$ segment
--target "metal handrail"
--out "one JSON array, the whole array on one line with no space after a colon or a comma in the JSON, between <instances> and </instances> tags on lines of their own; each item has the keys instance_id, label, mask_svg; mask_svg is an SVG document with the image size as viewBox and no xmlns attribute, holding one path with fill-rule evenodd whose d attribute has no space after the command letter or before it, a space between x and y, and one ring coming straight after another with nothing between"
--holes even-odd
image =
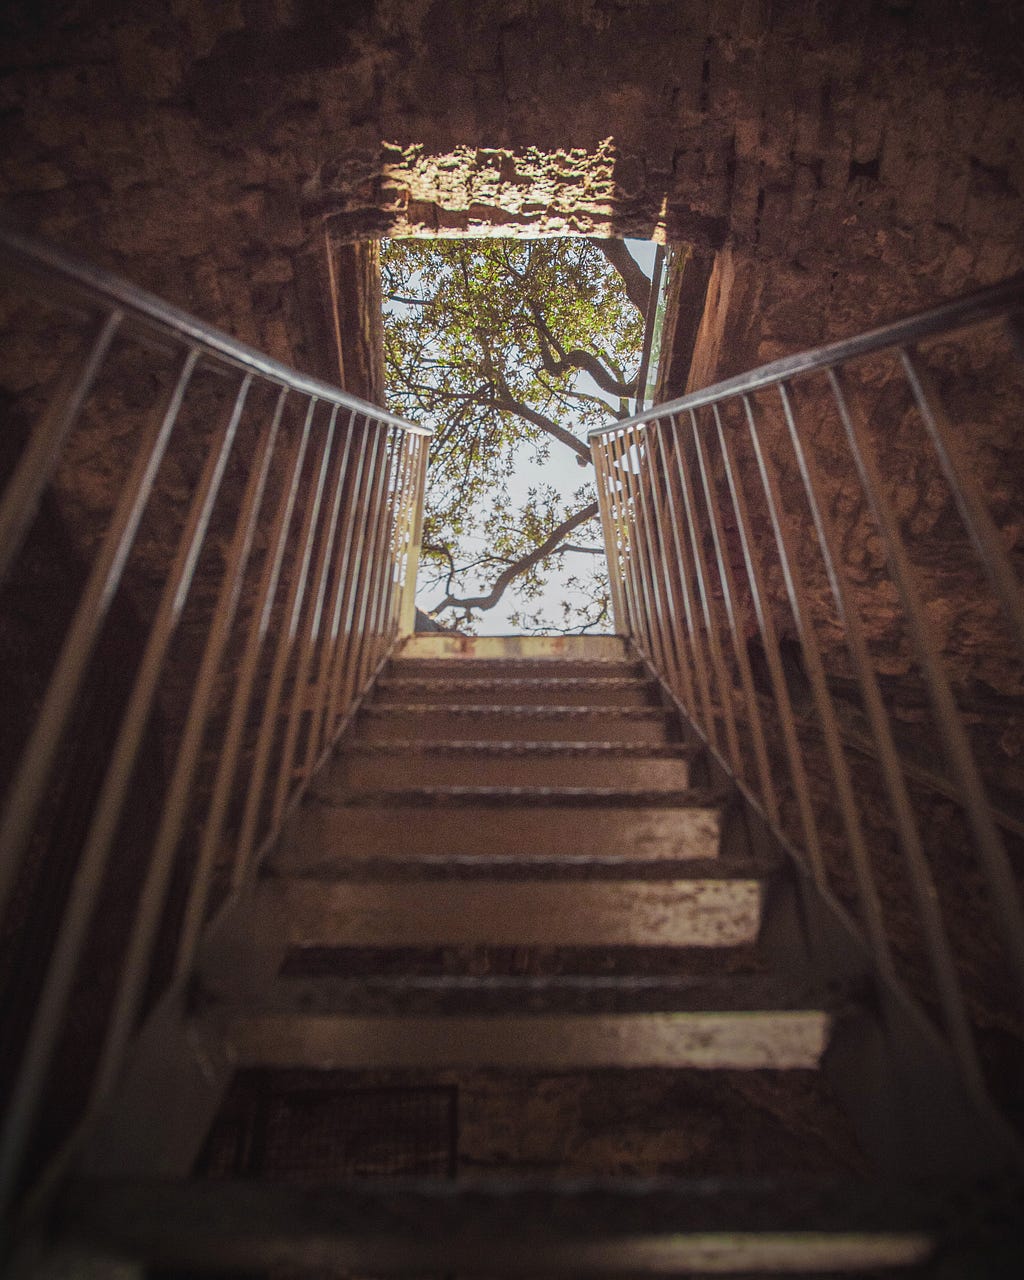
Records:
<instances>
[{"instance_id":1,"label":"metal handrail","mask_svg":"<svg viewBox=\"0 0 1024 1280\"><path fill-rule=\"evenodd\" d=\"M288 366L117 275L68 254L52 244L32 238L0 223L0 251L6 268L18 268L42 280L59 281L59 293L65 304L77 296L91 310L97 303L105 304L111 312L121 309L131 322L149 327L175 341L188 340L223 361L299 393L360 412L372 407L374 418L414 433L432 437L434 429L413 423L350 394L339 387Z\"/></svg>"},{"instance_id":2,"label":"metal handrail","mask_svg":"<svg viewBox=\"0 0 1024 1280\"><path fill-rule=\"evenodd\" d=\"M937 478L942 476L1007 627L1005 640L1024 658L1024 594L983 492L969 464L922 345L997 320L1007 329L1003 369L1020 374L1019 317L1024 304L1024 275L899 321L783 359L590 432L618 631L629 635L680 704L720 767L735 779L786 849L795 850L819 890L836 898L837 884L849 879L855 890L857 922L882 980L904 983L864 818L865 779L854 765L829 677L830 650L824 628L834 613L858 685L892 833L900 852L946 1037L969 1095L985 1110L992 1105L961 972L910 784L921 777L900 755L891 716L881 692L869 629L849 574L830 506L830 483L818 455L827 436L833 476L839 448L848 462L834 486L873 519L908 638L929 694L936 734L946 757L950 786L971 833L971 855L985 883L1007 978L1024 1009L1024 915L1008 852L926 611L921 579L893 505L879 455L887 433L872 432L871 388L900 384ZM802 658L804 702L798 715L783 660L780 625L795 637ZM754 679L748 642L758 638L768 686ZM812 433L792 387L798 377L802 393L815 396ZM856 362L874 356L872 379L858 379ZM825 836L830 818L838 818L843 842ZM808 573L827 584L827 596L815 596Z\"/></svg>"},{"instance_id":3,"label":"metal handrail","mask_svg":"<svg viewBox=\"0 0 1024 1280\"><path fill-rule=\"evenodd\" d=\"M588 432L589 440L649 421L654 414L676 414L710 405L726 398L767 388L803 375L828 369L892 347L906 347L939 333L954 332L990 319L1008 315L1021 306L1024 299L1024 272L995 285L975 291L902 319L885 324L856 335L785 357L666 402L624 419L595 427Z\"/></svg>"},{"instance_id":4,"label":"metal handrail","mask_svg":"<svg viewBox=\"0 0 1024 1280\"><path fill-rule=\"evenodd\" d=\"M47 845L50 792L76 788L79 780L62 776L62 752L85 694L116 594L127 589L132 564L160 586L134 670L127 670L125 708L108 744L80 846L69 851L71 888L46 941L35 1005L18 1057L0 1132L0 1213L17 1193L44 1090L97 913L110 908L105 889L122 821L132 806L132 779L162 691L175 714L163 736L168 770L148 852L140 849L141 887L132 906L115 986L101 1026L91 1029L101 1050L76 1135L84 1134L112 1091L140 1017L158 948L171 957L163 983L188 984L220 881L239 897L412 616L412 600L430 431L276 361L118 278L8 229L0 229L0 282L33 305L20 330L19 388L46 370L53 325L78 337L78 352L60 371L0 498L0 581L32 582L33 528L77 428L107 397L156 388L133 439L135 455L98 540L36 715L13 769L0 814L0 924L10 918L27 937L42 928L47 904L15 891L25 874L55 855ZM141 523L156 500L177 505L180 531L176 547L138 546ZM194 448L197 432L205 449L191 494L169 497L162 468ZM176 641L187 608L199 644L197 655ZM184 874L184 901L172 911L172 885Z\"/></svg>"}]
</instances>

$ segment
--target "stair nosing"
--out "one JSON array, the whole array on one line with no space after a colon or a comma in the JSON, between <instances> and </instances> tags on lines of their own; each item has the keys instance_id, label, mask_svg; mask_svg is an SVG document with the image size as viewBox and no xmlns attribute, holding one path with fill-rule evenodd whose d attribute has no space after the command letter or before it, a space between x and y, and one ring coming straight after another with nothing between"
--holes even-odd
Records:
<instances>
[{"instance_id":1,"label":"stair nosing","mask_svg":"<svg viewBox=\"0 0 1024 1280\"><path fill-rule=\"evenodd\" d=\"M378 704L372 703L361 709L361 715L388 716L399 714L422 713L450 715L496 715L540 718L555 715L561 718L583 718L589 716L611 715L628 719L653 719L665 717L671 713L663 707L633 707L610 705L568 704L538 704L404 703Z\"/></svg>"},{"instance_id":2,"label":"stair nosing","mask_svg":"<svg viewBox=\"0 0 1024 1280\"><path fill-rule=\"evenodd\" d=\"M606 787L581 788L493 786L427 786L423 787L348 789L325 795L314 788L308 795L314 802L340 808L362 808L376 805L424 807L449 803L460 808L476 802L499 805L505 802L529 802L536 805L556 807L560 805L602 808L623 805L632 807L678 809L721 809L726 797L720 793L682 788L676 791Z\"/></svg>"},{"instance_id":3,"label":"stair nosing","mask_svg":"<svg viewBox=\"0 0 1024 1280\"><path fill-rule=\"evenodd\" d=\"M697 754L700 748L688 743L673 743L665 744L604 741L594 742L512 739L503 740L477 739L406 739L370 740L354 737L339 744L337 755L342 756L352 754L391 754L414 753L509 755L622 756L633 758L688 759Z\"/></svg>"}]
</instances>

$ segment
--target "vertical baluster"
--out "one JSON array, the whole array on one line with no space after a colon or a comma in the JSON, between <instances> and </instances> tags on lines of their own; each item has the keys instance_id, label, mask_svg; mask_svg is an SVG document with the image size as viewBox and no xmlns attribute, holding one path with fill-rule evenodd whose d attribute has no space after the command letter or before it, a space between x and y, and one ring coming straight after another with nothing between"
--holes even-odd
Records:
<instances>
[{"instance_id":1,"label":"vertical baluster","mask_svg":"<svg viewBox=\"0 0 1024 1280\"><path fill-rule=\"evenodd\" d=\"M415 558L413 544L416 521L416 495L423 453L424 439L417 434L409 432L407 441L408 453L408 464L402 490L400 535L389 607L388 628L389 645L402 635L402 620L404 616L406 588L410 580L410 573L415 574Z\"/></svg>"},{"instance_id":2,"label":"vertical baluster","mask_svg":"<svg viewBox=\"0 0 1024 1280\"><path fill-rule=\"evenodd\" d=\"M650 504L647 498L647 489L655 483L650 458L649 427L635 429L634 434L637 462L636 488L638 496L649 593L648 606L658 668L667 682L672 683L674 663L670 657L674 653L670 648L667 624L668 614L658 572L659 560Z\"/></svg>"},{"instance_id":3,"label":"vertical baluster","mask_svg":"<svg viewBox=\"0 0 1024 1280\"><path fill-rule=\"evenodd\" d=\"M962 1076L976 1100L984 1097L984 1085L955 963L939 907L937 891L920 837L899 756L861 624L860 615L840 569L839 540L828 511L820 469L812 453L804 447L785 382L779 388L787 429L800 472L829 581L859 686L896 825L899 842L905 858L946 1025Z\"/></svg>"},{"instance_id":4,"label":"vertical baluster","mask_svg":"<svg viewBox=\"0 0 1024 1280\"><path fill-rule=\"evenodd\" d=\"M419 435L419 456L414 478L412 505L413 519L410 535L410 547L407 565L400 620L400 635L411 635L415 629L415 594L421 550L427 486L427 472L429 457L429 436Z\"/></svg>"},{"instance_id":5,"label":"vertical baluster","mask_svg":"<svg viewBox=\"0 0 1024 1280\"><path fill-rule=\"evenodd\" d=\"M223 577L185 721L146 878L141 894L90 1102L90 1110L96 1112L115 1083L132 1030L166 900L173 860L180 840L220 666L232 630L257 525L287 392L280 390L274 411L262 430L237 517Z\"/></svg>"},{"instance_id":6,"label":"vertical baluster","mask_svg":"<svg viewBox=\"0 0 1024 1280\"><path fill-rule=\"evenodd\" d=\"M886 547L889 564L926 681L937 724L952 775L957 780L974 835L979 858L989 886L995 919L1015 983L1024 998L1024 921L1021 914L1020 897L1001 836L996 827L980 775L916 585L914 568L898 531L895 514L883 488L877 465L871 453L866 415L853 394L844 371L831 369L828 377L863 487Z\"/></svg>"},{"instance_id":7,"label":"vertical baluster","mask_svg":"<svg viewBox=\"0 0 1024 1280\"><path fill-rule=\"evenodd\" d=\"M310 404L290 457L290 466L284 470L288 478L279 495L241 662L238 669L228 722L221 744L211 797L191 889L186 907L175 967L175 976L179 978L189 973L204 920L217 859L221 852L229 805L243 743L255 678L269 627L286 550L311 431L313 412Z\"/></svg>"},{"instance_id":8,"label":"vertical baluster","mask_svg":"<svg viewBox=\"0 0 1024 1280\"><path fill-rule=\"evenodd\" d=\"M626 536L621 486L616 464L617 434L611 434L603 438L602 467L606 482L606 495L612 522L611 537L614 544L614 560L622 605L622 614L626 623L623 633L634 637L637 629L626 554Z\"/></svg>"},{"instance_id":9,"label":"vertical baluster","mask_svg":"<svg viewBox=\"0 0 1024 1280\"><path fill-rule=\"evenodd\" d=\"M622 577L614 531L616 518L612 510L609 491L610 479L606 463L608 443L608 436L593 438L591 446L594 465L603 539L604 543L612 607L614 631L619 635L629 634L629 623L622 591Z\"/></svg>"},{"instance_id":10,"label":"vertical baluster","mask_svg":"<svg viewBox=\"0 0 1024 1280\"><path fill-rule=\"evenodd\" d=\"M41 495L57 464L61 450L88 396L124 316L120 309L113 309L91 328L76 355L63 372L31 434L0 502L0 583L3 582L36 512Z\"/></svg>"},{"instance_id":11,"label":"vertical baluster","mask_svg":"<svg viewBox=\"0 0 1024 1280\"><path fill-rule=\"evenodd\" d=\"M344 532L338 557L336 579L329 610L318 689L315 701L318 708L318 721L310 735L304 768L305 775L310 777L315 763L328 745L331 724L333 679L335 671L343 660L345 636L340 627L345 601L351 594L355 560L356 534L362 515L363 476L370 428L365 418L361 418L357 427L354 413L351 428L358 433L355 468L351 483L347 488L348 502L343 518Z\"/></svg>"},{"instance_id":12,"label":"vertical baluster","mask_svg":"<svg viewBox=\"0 0 1024 1280\"><path fill-rule=\"evenodd\" d=\"M12 1096L9 1118L0 1145L0 1203L4 1203L12 1188L31 1127L100 890L109 855L167 649L182 613L252 376L246 375L229 411L224 416L214 436L157 609L90 824Z\"/></svg>"},{"instance_id":13,"label":"vertical baluster","mask_svg":"<svg viewBox=\"0 0 1024 1280\"><path fill-rule=\"evenodd\" d=\"M763 645L783 742L800 817L805 846L815 880L823 888L827 883L816 818L796 727L793 709L781 663L779 645L761 568L754 550L754 540L740 479L724 432L719 410L716 403L712 407L747 572L747 580ZM719 559L725 573L731 575L727 591L733 602L730 618L737 649L743 648L741 671L748 699L758 717L754 743L758 769L764 787L770 779L770 768L746 652L738 622L739 600L733 583L720 522L716 513L711 520L716 530L716 546L721 542ZM709 504L712 499L709 490L711 476L708 456L704 453L702 441L697 440L700 462Z\"/></svg>"},{"instance_id":14,"label":"vertical baluster","mask_svg":"<svg viewBox=\"0 0 1024 1280\"><path fill-rule=\"evenodd\" d=\"M681 438L677 436L676 461L677 471L680 481L691 551L697 572L697 581L712 660L721 699L729 764L734 774L741 778L745 777L736 724L732 698L733 686L726 666L714 604L714 595L710 579L696 505L696 497L688 469L683 463ZM777 805L773 786L763 798L771 820L777 821ZM689 410L692 437L696 439L700 431L694 412Z\"/></svg>"},{"instance_id":15,"label":"vertical baluster","mask_svg":"<svg viewBox=\"0 0 1024 1280\"><path fill-rule=\"evenodd\" d=\"M647 617L643 598L635 511L627 462L628 438L624 432L618 432L613 439L611 464L617 487L619 516L625 573L624 580L630 601L633 640L639 643L648 657L653 657Z\"/></svg>"},{"instance_id":16,"label":"vertical baluster","mask_svg":"<svg viewBox=\"0 0 1024 1280\"><path fill-rule=\"evenodd\" d=\"M356 633L359 639L358 655L352 667L352 680L347 690L346 701L351 701L362 695L369 673L369 662L373 652L373 638L371 631L379 598L388 516L387 494L397 450L396 438L392 428L384 426L385 445L378 476L372 508L373 516L367 552L367 576L356 625Z\"/></svg>"},{"instance_id":17,"label":"vertical baluster","mask_svg":"<svg viewBox=\"0 0 1024 1280\"><path fill-rule=\"evenodd\" d=\"M359 638L356 627L361 594L365 583L367 560L364 554L372 518L371 494L379 471L381 454L386 447L386 431L378 421L367 422L367 435L372 431L372 438L362 480L355 495L358 506L358 525L349 588L346 593L337 657L332 673L329 699L330 721L327 736L333 738L340 722L349 714L350 708L346 690L357 650Z\"/></svg>"},{"instance_id":18,"label":"vertical baluster","mask_svg":"<svg viewBox=\"0 0 1024 1280\"><path fill-rule=\"evenodd\" d=\"M375 671L383 657L391 637L392 611L404 542L407 535L406 507L409 473L413 457L412 439L409 433L402 433L398 442L399 460L394 487L390 491L388 524L391 528L383 549L382 568L382 588L379 593L379 608L375 624L375 632L378 636L369 665L369 672Z\"/></svg>"},{"instance_id":19,"label":"vertical baluster","mask_svg":"<svg viewBox=\"0 0 1024 1280\"><path fill-rule=\"evenodd\" d=\"M345 431L343 444L337 452L338 459L329 491L325 524L320 536L312 579L313 589L308 593L309 611L299 633L291 705L275 783L271 828L277 829L292 789L294 758L302 719L308 713L310 718L309 733L313 733L314 708L307 706L310 691L308 687L309 665L320 626L330 560L332 555L351 441L351 433ZM332 405L328 430L334 434L339 407Z\"/></svg>"},{"instance_id":20,"label":"vertical baluster","mask_svg":"<svg viewBox=\"0 0 1024 1280\"><path fill-rule=\"evenodd\" d=\"M336 420L332 417L326 430L322 431L314 464L315 479L311 493L305 495L305 508L272 667L259 729L238 842L238 851L231 886L237 891L244 883L258 846L261 815L268 770L278 732L278 717L287 669L291 656L306 594L309 565L320 515ZM306 417L311 421L319 402L311 397Z\"/></svg>"},{"instance_id":21,"label":"vertical baluster","mask_svg":"<svg viewBox=\"0 0 1024 1280\"><path fill-rule=\"evenodd\" d=\"M998 598L1010 629L1017 643L1020 655L1024 658L1024 595L980 488L964 461L955 429L948 416L932 377L914 348L905 348L900 351L901 361L923 421L948 481L963 522Z\"/></svg>"},{"instance_id":22,"label":"vertical baluster","mask_svg":"<svg viewBox=\"0 0 1024 1280\"><path fill-rule=\"evenodd\" d=\"M118 587L144 511L200 353L195 347L187 352L174 382L148 422L139 448L83 590L9 793L0 830L0 918L8 899L49 780L50 771L78 693L81 680Z\"/></svg>"},{"instance_id":23,"label":"vertical baluster","mask_svg":"<svg viewBox=\"0 0 1024 1280\"><path fill-rule=\"evenodd\" d=\"M664 438L665 421L661 420L655 436L661 459L661 467L666 483L666 497L669 513L669 522L690 642L690 650L703 719L701 730L715 751L721 753L717 721L712 708L706 656L700 632L696 604L693 600L691 566L685 550L685 538L682 526L682 518L677 508L674 482ZM695 702L692 707L694 722L699 720ZM674 441L673 448L678 450L678 443Z\"/></svg>"},{"instance_id":24,"label":"vertical baluster","mask_svg":"<svg viewBox=\"0 0 1024 1280\"><path fill-rule=\"evenodd\" d=\"M661 421L655 419L647 425L646 436L648 443L649 470L652 478L651 494L655 517L657 563L661 566L664 580L664 598L668 607L669 629L675 661L675 676L669 680L673 689L680 696L691 718L696 718L693 687L690 673L691 647L677 608L677 600L682 588L677 591L672 576L674 561L669 551L668 526L670 522L660 490L661 484L665 486L665 500L667 504L668 474L661 450Z\"/></svg>"},{"instance_id":25,"label":"vertical baluster","mask_svg":"<svg viewBox=\"0 0 1024 1280\"><path fill-rule=\"evenodd\" d=\"M825 744L840 812L851 857L866 930L878 968L887 978L894 978L895 974L882 912L850 774L841 743L835 706L830 693L804 585L799 571L797 553L785 524L780 488L774 466L762 446L754 407L748 395L743 400L749 432L779 555L779 561L802 651L820 728ZM719 431L724 453L727 444ZM741 481L736 470L736 484Z\"/></svg>"}]
</instances>

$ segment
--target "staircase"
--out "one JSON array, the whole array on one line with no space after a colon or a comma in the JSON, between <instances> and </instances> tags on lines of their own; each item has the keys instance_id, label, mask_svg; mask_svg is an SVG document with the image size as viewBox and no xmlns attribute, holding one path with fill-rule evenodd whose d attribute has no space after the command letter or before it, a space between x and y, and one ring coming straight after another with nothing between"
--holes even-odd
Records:
<instances>
[{"instance_id":1,"label":"staircase","mask_svg":"<svg viewBox=\"0 0 1024 1280\"><path fill-rule=\"evenodd\" d=\"M1016 1123L1024 983L1019 813L992 798L992 742L1017 722L968 723L956 701L964 670L942 646L922 546L909 547L888 474L899 388L922 426L920 465L948 487L961 525L929 535L928 564L975 549L979 589L1024 656L1024 604L1007 526L959 443L981 383L1011 432L1021 383L1009 354L972 380L932 354L956 349L966 371L997 328L1021 350L1021 278L744 374L590 434L617 639L410 639L430 431L276 362L112 275L0 227L0 282L20 326L5 370L20 446L0 502L0 616L7 651L24 663L0 771L0 956L15 992L0 1018L0 1262L20 1276L324 1272L369 1275L923 1274L944 1279L1020 1276L1023 1148ZM912 732L942 750L921 765L878 676L876 618L859 596L858 548L832 516L852 500L879 528L874 552L921 680ZM398 1092L441 1100L423 1169L397 1110L385 1132L354 1116L373 1158L347 1162L346 1141L297 1104L284 1146L267 1139L266 1098L317 1089L342 1099ZM55 486L94 445L91 425L103 421L135 450L97 523L88 566L71 565ZM992 669L1008 671L1005 646L991 638ZM890 363L882 382L863 360Z\"/></svg>"},{"instance_id":2,"label":"staircase","mask_svg":"<svg viewBox=\"0 0 1024 1280\"><path fill-rule=\"evenodd\" d=\"M618 638L460 640L434 636L409 639L389 666L265 868L250 906L250 939L207 949L185 1036L239 1070L372 1073L457 1081L488 1070L545 1084L591 1078L627 1113L633 1092L659 1077L667 1126L708 1125L708 1114L687 1116L664 1081L686 1081L699 1108L703 1082L762 1075L784 1099L787 1073L804 1083L795 1106L805 1107L848 995L774 966L767 913L784 872L741 837L727 794L708 785L706 765L651 678ZM929 1212L842 1167L823 1178L820 1152L810 1158L814 1176L785 1176L790 1150L752 1148L760 1133L752 1116L747 1145L718 1152L718 1171L745 1170L744 1176L667 1177L649 1157L638 1178L610 1178L617 1166L575 1160L586 1118L555 1112L548 1147L562 1156L552 1178L523 1178L513 1159L475 1179L358 1182L332 1186L167 1177L174 1165L153 1135L188 1123L189 1099L148 1063L133 1072L79 1177L57 1201L56 1233L73 1247L173 1268L500 1274L818 1274L913 1266L930 1255Z\"/></svg>"}]
</instances>

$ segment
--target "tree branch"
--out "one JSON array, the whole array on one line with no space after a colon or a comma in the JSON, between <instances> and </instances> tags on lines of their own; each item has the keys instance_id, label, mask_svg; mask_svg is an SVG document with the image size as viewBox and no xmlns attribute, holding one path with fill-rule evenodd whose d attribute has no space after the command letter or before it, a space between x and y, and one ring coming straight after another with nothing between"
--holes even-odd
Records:
<instances>
[{"instance_id":1,"label":"tree branch","mask_svg":"<svg viewBox=\"0 0 1024 1280\"><path fill-rule=\"evenodd\" d=\"M514 579L520 576L553 552L568 534L598 514L598 504L596 500L558 525L541 544L512 564L498 576L488 595L467 598L457 597L448 594L438 607L432 611L435 615L448 608L459 607L466 609L475 608L486 610L494 607Z\"/></svg>"},{"instance_id":2,"label":"tree branch","mask_svg":"<svg viewBox=\"0 0 1024 1280\"><path fill-rule=\"evenodd\" d=\"M492 404L495 409L512 413L532 423L576 453L579 460L579 465L592 465L592 459L589 447L570 432L539 411L516 401L505 388L506 393L493 399Z\"/></svg>"},{"instance_id":3,"label":"tree branch","mask_svg":"<svg viewBox=\"0 0 1024 1280\"><path fill-rule=\"evenodd\" d=\"M629 299L641 314L646 317L650 297L651 283L622 240L603 238L593 238L592 242L600 249L623 281Z\"/></svg>"},{"instance_id":4,"label":"tree branch","mask_svg":"<svg viewBox=\"0 0 1024 1280\"><path fill-rule=\"evenodd\" d=\"M613 395L624 397L635 393L635 379L629 382L616 379L594 354L580 348L564 350L549 329L538 307L530 301L530 307L540 339L540 348L542 363L545 370L554 376L559 376L571 368L578 368L587 372L602 389ZM557 352L560 359L556 359L552 352Z\"/></svg>"}]
</instances>

